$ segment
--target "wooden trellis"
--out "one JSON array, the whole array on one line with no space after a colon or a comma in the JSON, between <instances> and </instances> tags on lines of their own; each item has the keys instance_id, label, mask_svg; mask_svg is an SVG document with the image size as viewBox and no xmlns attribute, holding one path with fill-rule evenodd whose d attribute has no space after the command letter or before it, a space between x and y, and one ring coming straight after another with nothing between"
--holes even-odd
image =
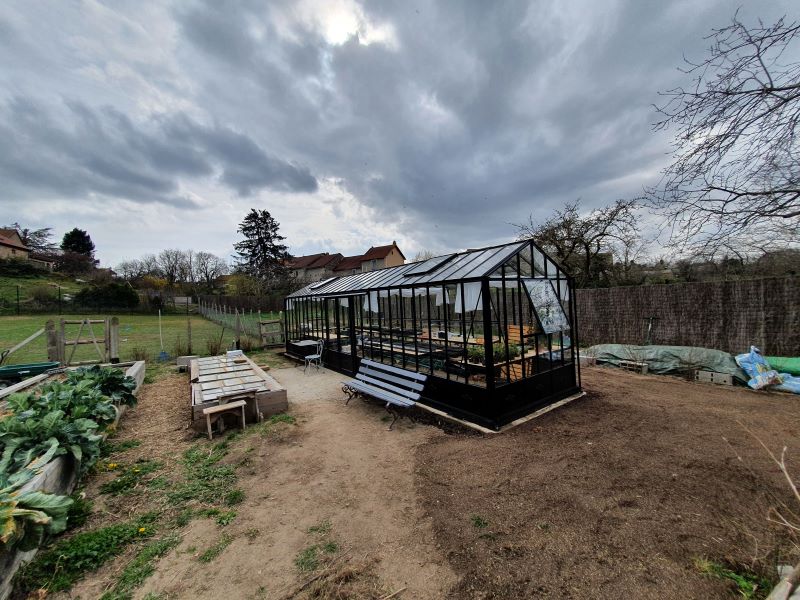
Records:
<instances>
[{"instance_id":1,"label":"wooden trellis","mask_svg":"<svg viewBox=\"0 0 800 600\"><path fill-rule=\"evenodd\" d=\"M63 366L104 363L114 363L119 362L119 321L117 317L102 319L88 319L73 320L61 319L58 329L52 320L47 322L46 329L48 345L48 360L57 361ZM98 357L92 360L72 361L79 345L93 345ZM80 325L74 339L67 339L67 325ZM101 325L99 335L95 331L94 325Z\"/></svg>"}]
</instances>

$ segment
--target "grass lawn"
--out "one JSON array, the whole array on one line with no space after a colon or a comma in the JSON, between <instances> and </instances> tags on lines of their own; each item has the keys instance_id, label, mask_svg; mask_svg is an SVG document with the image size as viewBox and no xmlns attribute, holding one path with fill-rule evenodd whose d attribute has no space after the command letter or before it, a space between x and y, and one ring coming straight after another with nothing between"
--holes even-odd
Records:
<instances>
[{"instance_id":1,"label":"grass lawn","mask_svg":"<svg viewBox=\"0 0 800 600\"><path fill-rule=\"evenodd\" d=\"M125 361L144 357L153 368L161 350L157 315L116 315L120 323L120 360ZM8 349L44 326L49 318L58 323L59 319L104 318L104 316L44 315L0 316L0 350ZM210 354L207 343L219 341L221 334L223 351L233 343L234 331L227 327L224 332L222 327L198 315L190 315L192 330L193 354L206 355ZM164 349L174 360L167 364L174 364L175 353L186 354L187 316L170 314L162 316L162 325ZM4 364L19 364L47 360L45 335L41 335L35 340L10 356ZM284 359L273 350L246 353L255 361L264 360L272 366L280 366ZM91 360L96 358L97 354L92 344L78 346L73 360ZM67 325L67 337L73 339L79 329L79 325ZM102 325L94 325L96 338L102 339ZM81 336L86 339L87 328ZM68 355L72 348L67 348Z\"/></svg>"},{"instance_id":2,"label":"grass lawn","mask_svg":"<svg viewBox=\"0 0 800 600\"><path fill-rule=\"evenodd\" d=\"M20 302L23 312L27 304L32 302L33 291L37 288L43 288L48 290L55 300L58 296L58 286L62 288L62 295L68 295L73 296L88 284L75 282L74 278L66 277L54 273L48 275L24 277L16 277L0 276L0 314L16 314L17 287L19 287Z\"/></svg>"}]
</instances>

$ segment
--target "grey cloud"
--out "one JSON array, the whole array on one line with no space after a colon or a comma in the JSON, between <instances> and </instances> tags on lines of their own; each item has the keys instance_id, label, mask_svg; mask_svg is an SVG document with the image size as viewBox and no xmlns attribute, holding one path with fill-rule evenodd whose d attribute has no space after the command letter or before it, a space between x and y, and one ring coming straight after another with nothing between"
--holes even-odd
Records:
<instances>
[{"instance_id":1,"label":"grey cloud","mask_svg":"<svg viewBox=\"0 0 800 600\"><path fill-rule=\"evenodd\" d=\"M398 224L423 245L457 249L513 236L508 223L525 219L529 213L544 217L557 205L580 196L588 208L641 193L639 174L655 173L667 161L668 135L651 132L657 93L683 79L677 71L683 56L703 56L708 31L727 23L736 7L717 0L691 2L627 1L603 3L584 1L510 0L502 3L460 0L361 3L368 20L392 27L397 44L327 43L321 33L299 22L287 36L271 18L275 10L294 11L293 2L180 2L165 18L174 20L176 69L191 85L174 87L153 63L131 66L172 96L184 95L206 122L175 111L141 122L122 107L99 109L86 96L66 94L84 99L56 111L26 98L0 107L0 172L22 196L43 188L77 197L95 192L145 201L174 202L185 180L213 177L242 197L264 190L315 192L318 177L336 179L384 223ZM772 20L792 7L790 0L766 0L742 7L741 18Z\"/></svg>"},{"instance_id":2,"label":"grey cloud","mask_svg":"<svg viewBox=\"0 0 800 600\"><path fill-rule=\"evenodd\" d=\"M180 114L161 116L145 123L135 123L126 115L111 107L96 109L78 101L69 100L61 107L48 107L29 98L16 97L0 108L0 170L7 185L24 193L49 192L56 197L80 197L95 193L143 203L155 202L183 207L197 204L180 191L180 177L208 177L219 171L219 180L243 197L263 188L290 191L314 191L318 183L308 169L274 157L246 135L220 125L206 126Z\"/></svg>"}]
</instances>

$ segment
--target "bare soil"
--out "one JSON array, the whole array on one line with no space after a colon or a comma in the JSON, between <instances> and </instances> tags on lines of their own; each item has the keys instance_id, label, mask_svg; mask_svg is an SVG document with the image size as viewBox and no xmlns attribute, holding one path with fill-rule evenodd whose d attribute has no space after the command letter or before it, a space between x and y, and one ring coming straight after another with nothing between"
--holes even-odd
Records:
<instances>
[{"instance_id":1,"label":"bare soil","mask_svg":"<svg viewBox=\"0 0 800 600\"><path fill-rule=\"evenodd\" d=\"M797 397L689 382L670 377L644 376L603 368L584 369L583 384L589 395L504 434L486 437L439 436L418 449L417 488L436 529L436 538L461 579L449 594L455 598L735 598L731 583L699 574L693 560L704 557L739 568L768 571L778 562L795 563L798 552L767 519L770 508L792 501L785 481L758 441L743 429L742 423L777 453L787 445L791 473L800 473L800 405Z\"/></svg>"},{"instance_id":2,"label":"bare soil","mask_svg":"<svg viewBox=\"0 0 800 600\"><path fill-rule=\"evenodd\" d=\"M225 461L236 465L244 500L233 523L221 528L213 519L197 519L181 531L182 543L157 563L155 572L135 594L138 599L152 592L162 598L380 598L402 589L400 599L475 598L736 598L728 583L699 574L693 560L703 557L757 570L798 558L780 530L766 522L769 508L792 501L780 473L742 423L774 450L788 445L790 469L800 473L800 400L789 395L760 393L599 368L583 370L587 396L506 433L486 436L402 421L389 433L382 408L355 400L345 407L338 373L285 367L271 372L288 390L291 413L298 421L271 434L238 437ZM180 455L193 443L205 443L185 428L189 417L187 376L173 375L145 387L138 407L126 415L116 440L139 439L143 445L124 453L125 462L143 458L162 460L178 477ZM124 555L76 585L69 597L94 598L111 586L131 555ZM129 499L100 497L94 526L152 508L145 494ZM295 561L304 550L324 542L337 544L316 571L299 571ZM229 535L233 541L210 563L199 562L199 554ZM90 481L88 492L95 497L96 487L112 474L100 474Z\"/></svg>"}]
</instances>

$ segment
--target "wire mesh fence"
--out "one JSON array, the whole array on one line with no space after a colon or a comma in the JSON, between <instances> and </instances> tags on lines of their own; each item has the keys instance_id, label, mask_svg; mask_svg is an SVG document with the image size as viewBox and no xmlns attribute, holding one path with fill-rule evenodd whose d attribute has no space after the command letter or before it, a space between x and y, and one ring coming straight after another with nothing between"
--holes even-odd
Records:
<instances>
[{"instance_id":1,"label":"wire mesh fence","mask_svg":"<svg viewBox=\"0 0 800 600\"><path fill-rule=\"evenodd\" d=\"M225 304L217 304L200 300L198 307L199 313L206 318L234 332L239 332L257 340L261 339L260 323L264 321L282 319L282 312L263 312L259 310L231 307Z\"/></svg>"}]
</instances>

